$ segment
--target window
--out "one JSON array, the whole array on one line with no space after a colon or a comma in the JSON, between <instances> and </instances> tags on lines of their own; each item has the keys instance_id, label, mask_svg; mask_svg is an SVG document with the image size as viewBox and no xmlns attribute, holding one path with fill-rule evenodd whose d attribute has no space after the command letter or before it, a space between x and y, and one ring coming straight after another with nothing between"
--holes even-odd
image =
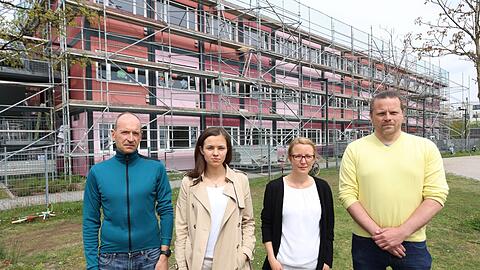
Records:
<instances>
[{"instance_id":1,"label":"window","mask_svg":"<svg viewBox=\"0 0 480 270\"><path fill-rule=\"evenodd\" d=\"M383 80L384 76L384 72L382 71L383 70L375 69L375 75L374 73L375 79L379 80Z\"/></svg>"},{"instance_id":2,"label":"window","mask_svg":"<svg viewBox=\"0 0 480 270\"><path fill-rule=\"evenodd\" d=\"M188 21L186 9L187 8L178 6L170 4L168 7L168 22L173 25L181 26L182 27L187 28L188 23L186 22Z\"/></svg>"},{"instance_id":3,"label":"window","mask_svg":"<svg viewBox=\"0 0 480 270\"><path fill-rule=\"evenodd\" d=\"M366 77L370 77L370 68L366 65L364 65L360 64L359 67L359 74Z\"/></svg>"},{"instance_id":4,"label":"window","mask_svg":"<svg viewBox=\"0 0 480 270\"><path fill-rule=\"evenodd\" d=\"M166 126L160 126L159 129L158 143L159 149L167 149L169 144L168 143L168 127Z\"/></svg>"},{"instance_id":5,"label":"window","mask_svg":"<svg viewBox=\"0 0 480 270\"><path fill-rule=\"evenodd\" d=\"M211 14L207 14L206 17L206 33L210 34L226 39L234 40L233 26L232 22L220 19L220 20L213 15Z\"/></svg>"},{"instance_id":6,"label":"window","mask_svg":"<svg viewBox=\"0 0 480 270\"><path fill-rule=\"evenodd\" d=\"M284 129L280 128L278 129L277 130L277 134L276 138L278 146L279 145L288 145L292 139L293 139L298 136L298 130L296 129Z\"/></svg>"},{"instance_id":7,"label":"window","mask_svg":"<svg viewBox=\"0 0 480 270\"><path fill-rule=\"evenodd\" d=\"M279 37L278 36L275 40L274 48L276 53L278 53L283 54L283 38Z\"/></svg>"},{"instance_id":8,"label":"window","mask_svg":"<svg viewBox=\"0 0 480 270\"><path fill-rule=\"evenodd\" d=\"M159 140L158 144L160 149L185 149L194 148L198 134L198 127L182 126L160 126L159 129L159 137L158 135Z\"/></svg>"},{"instance_id":9,"label":"window","mask_svg":"<svg viewBox=\"0 0 480 270\"><path fill-rule=\"evenodd\" d=\"M99 134L100 150L103 152L113 153L114 149L113 147L113 143L110 136L113 125L112 123L99 123L98 126L99 130Z\"/></svg>"},{"instance_id":10,"label":"window","mask_svg":"<svg viewBox=\"0 0 480 270\"><path fill-rule=\"evenodd\" d=\"M169 135L171 144L171 148L189 148L190 135L189 132L189 127L177 126L175 127L174 127L169 131Z\"/></svg>"},{"instance_id":11,"label":"window","mask_svg":"<svg viewBox=\"0 0 480 270\"><path fill-rule=\"evenodd\" d=\"M250 27L245 27L244 30L244 43L248 45L250 45L254 47L257 47L259 43L259 40L258 31Z\"/></svg>"},{"instance_id":12,"label":"window","mask_svg":"<svg viewBox=\"0 0 480 270\"><path fill-rule=\"evenodd\" d=\"M308 61L306 62L310 61L311 57L310 53L310 49L309 47L305 45L301 45L301 57L299 57L303 60Z\"/></svg>"},{"instance_id":13,"label":"window","mask_svg":"<svg viewBox=\"0 0 480 270\"><path fill-rule=\"evenodd\" d=\"M102 80L109 80L119 82L129 83L136 84L138 83L144 85L147 83L147 73L145 69L141 69L123 65L119 65L107 63L108 64L102 63L97 63L97 79Z\"/></svg>"},{"instance_id":14,"label":"window","mask_svg":"<svg viewBox=\"0 0 480 270\"><path fill-rule=\"evenodd\" d=\"M321 105L321 95L317 93L304 93L303 96L303 103L307 105Z\"/></svg>"},{"instance_id":15,"label":"window","mask_svg":"<svg viewBox=\"0 0 480 270\"><path fill-rule=\"evenodd\" d=\"M271 98L271 94L272 90L271 88L266 86L262 86L261 90L258 89L258 86L254 85L250 85L250 97L257 99L265 99L270 100Z\"/></svg>"},{"instance_id":16,"label":"window","mask_svg":"<svg viewBox=\"0 0 480 270\"><path fill-rule=\"evenodd\" d=\"M262 31L261 32L261 48L266 49L264 50L269 50L271 49L270 38L270 33Z\"/></svg>"},{"instance_id":17,"label":"window","mask_svg":"<svg viewBox=\"0 0 480 270\"><path fill-rule=\"evenodd\" d=\"M230 135L231 139L232 146L233 145L239 145L240 143L239 131L239 127L235 127L223 126L221 127ZM209 127L215 127L213 126L206 126Z\"/></svg>"},{"instance_id":18,"label":"window","mask_svg":"<svg viewBox=\"0 0 480 270\"><path fill-rule=\"evenodd\" d=\"M339 99L334 97L329 97L328 99L328 103L329 107L334 108L336 108L340 106L338 103Z\"/></svg>"},{"instance_id":19,"label":"window","mask_svg":"<svg viewBox=\"0 0 480 270\"><path fill-rule=\"evenodd\" d=\"M174 4L165 0L156 0L156 13L155 15L157 20L163 20L170 23L170 24L190 29L196 30L196 13L194 9L178 4Z\"/></svg>"},{"instance_id":20,"label":"window","mask_svg":"<svg viewBox=\"0 0 480 270\"><path fill-rule=\"evenodd\" d=\"M314 51L315 59L313 61L318 64L322 64L322 51L319 49L315 49Z\"/></svg>"},{"instance_id":21,"label":"window","mask_svg":"<svg viewBox=\"0 0 480 270\"><path fill-rule=\"evenodd\" d=\"M132 83L135 82L135 70L137 69L130 67L115 66L111 66L110 73L111 71L111 80L117 81L128 82Z\"/></svg>"},{"instance_id":22,"label":"window","mask_svg":"<svg viewBox=\"0 0 480 270\"><path fill-rule=\"evenodd\" d=\"M392 84L394 82L395 78L395 76L393 74L389 73L387 75L386 73L385 79L386 77L386 82Z\"/></svg>"},{"instance_id":23,"label":"window","mask_svg":"<svg viewBox=\"0 0 480 270\"><path fill-rule=\"evenodd\" d=\"M166 21L167 17L166 16L166 4L162 1L164 0L156 0L155 15L155 19L157 20L161 20Z\"/></svg>"},{"instance_id":24,"label":"window","mask_svg":"<svg viewBox=\"0 0 480 270\"><path fill-rule=\"evenodd\" d=\"M141 128L142 132L142 136L139 147L141 149L147 149L148 147L148 128L149 127L145 126Z\"/></svg>"},{"instance_id":25,"label":"window","mask_svg":"<svg viewBox=\"0 0 480 270\"><path fill-rule=\"evenodd\" d=\"M170 77L168 72L157 72L157 85L161 87L169 87L173 89L188 90L194 91L197 89L195 77L194 77L187 75L175 74L174 72Z\"/></svg>"},{"instance_id":26,"label":"window","mask_svg":"<svg viewBox=\"0 0 480 270\"><path fill-rule=\"evenodd\" d=\"M278 89L278 97L286 102L298 103L299 99L298 92L288 89Z\"/></svg>"},{"instance_id":27,"label":"window","mask_svg":"<svg viewBox=\"0 0 480 270\"><path fill-rule=\"evenodd\" d=\"M304 136L308 138L313 142L316 144L321 144L322 132L322 130L320 129L304 129Z\"/></svg>"},{"instance_id":28,"label":"window","mask_svg":"<svg viewBox=\"0 0 480 270\"><path fill-rule=\"evenodd\" d=\"M105 63L100 63L99 65L98 63L97 78L103 80L107 80L107 67Z\"/></svg>"},{"instance_id":29,"label":"window","mask_svg":"<svg viewBox=\"0 0 480 270\"><path fill-rule=\"evenodd\" d=\"M333 68L337 68L336 69L340 68L341 64L341 60L337 55L329 54L328 55L328 65Z\"/></svg>"},{"instance_id":30,"label":"window","mask_svg":"<svg viewBox=\"0 0 480 270\"><path fill-rule=\"evenodd\" d=\"M97 0L97 3L102 4L106 3L104 4L107 6L126 11L139 15L145 16L146 14L146 1L142 0L110 0L106 1L102 0Z\"/></svg>"},{"instance_id":31,"label":"window","mask_svg":"<svg viewBox=\"0 0 480 270\"><path fill-rule=\"evenodd\" d=\"M195 78L188 75L172 74L170 78L169 85L172 87L170 88L186 90L191 90L195 91L196 89Z\"/></svg>"},{"instance_id":32,"label":"window","mask_svg":"<svg viewBox=\"0 0 480 270\"><path fill-rule=\"evenodd\" d=\"M246 138L245 145L264 145L271 144L271 140L269 135L271 134L271 129L269 128L260 128L252 127L250 128L246 128L245 131Z\"/></svg>"},{"instance_id":33,"label":"window","mask_svg":"<svg viewBox=\"0 0 480 270\"><path fill-rule=\"evenodd\" d=\"M357 132L358 134L357 130L349 129L345 129L344 133L343 131L344 137L344 139L348 141L349 142L353 141L353 140L357 139Z\"/></svg>"},{"instance_id":34,"label":"window","mask_svg":"<svg viewBox=\"0 0 480 270\"><path fill-rule=\"evenodd\" d=\"M221 89L219 80L213 79L206 78L206 92L213 93L221 93Z\"/></svg>"},{"instance_id":35,"label":"window","mask_svg":"<svg viewBox=\"0 0 480 270\"><path fill-rule=\"evenodd\" d=\"M351 60L346 60L346 70L349 72L357 73L357 63Z\"/></svg>"}]
</instances>

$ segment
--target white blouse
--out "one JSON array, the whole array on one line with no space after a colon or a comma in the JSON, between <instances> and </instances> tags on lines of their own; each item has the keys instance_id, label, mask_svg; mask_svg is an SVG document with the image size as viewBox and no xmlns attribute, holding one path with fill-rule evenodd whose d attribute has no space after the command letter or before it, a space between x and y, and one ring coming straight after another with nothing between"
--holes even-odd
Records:
<instances>
[{"instance_id":1,"label":"white blouse","mask_svg":"<svg viewBox=\"0 0 480 270\"><path fill-rule=\"evenodd\" d=\"M227 204L227 197L224 193L224 186L219 187L207 187L207 191L209 199L211 211L211 227L206 249L205 258L213 258L215 245L220 231L221 222L222 222Z\"/></svg>"},{"instance_id":2,"label":"white blouse","mask_svg":"<svg viewBox=\"0 0 480 270\"><path fill-rule=\"evenodd\" d=\"M322 210L317 189L315 183L306 188L294 188L289 186L284 179L284 193L282 219L282 236L277 259L282 265L285 270L294 269L316 269L318 258L320 242L320 222Z\"/></svg>"}]
</instances>

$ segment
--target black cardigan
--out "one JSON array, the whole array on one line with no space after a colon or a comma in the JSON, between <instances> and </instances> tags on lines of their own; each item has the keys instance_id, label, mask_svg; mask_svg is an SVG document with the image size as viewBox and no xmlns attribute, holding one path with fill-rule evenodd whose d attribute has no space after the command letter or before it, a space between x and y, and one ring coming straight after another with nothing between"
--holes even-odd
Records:
<instances>
[{"instance_id":1,"label":"black cardigan","mask_svg":"<svg viewBox=\"0 0 480 270\"><path fill-rule=\"evenodd\" d=\"M282 232L282 222L283 202L284 192L283 177L270 181L265 188L263 207L261 214L262 226L261 224L262 234L262 239L263 243L272 242L273 250L276 257L279 250ZM322 211L320 222L320 245L317 265L316 269L322 270L324 262L332 268L333 258L334 223L334 217L333 202L331 188L324 179L314 178L320 200ZM271 269L267 258L266 257L262 269L269 270Z\"/></svg>"}]
</instances>

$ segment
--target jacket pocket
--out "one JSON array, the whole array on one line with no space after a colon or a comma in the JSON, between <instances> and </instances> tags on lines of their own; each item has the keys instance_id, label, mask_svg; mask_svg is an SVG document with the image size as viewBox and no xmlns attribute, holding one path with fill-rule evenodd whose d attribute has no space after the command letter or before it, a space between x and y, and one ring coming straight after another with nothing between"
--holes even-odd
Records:
<instances>
[{"instance_id":1,"label":"jacket pocket","mask_svg":"<svg viewBox=\"0 0 480 270\"><path fill-rule=\"evenodd\" d=\"M115 257L115 254L112 254L104 253L99 255L98 260L99 266L109 266L113 261Z\"/></svg>"},{"instance_id":2,"label":"jacket pocket","mask_svg":"<svg viewBox=\"0 0 480 270\"><path fill-rule=\"evenodd\" d=\"M160 254L160 248L156 248L148 250L145 253L145 258L150 261L158 261Z\"/></svg>"}]
</instances>

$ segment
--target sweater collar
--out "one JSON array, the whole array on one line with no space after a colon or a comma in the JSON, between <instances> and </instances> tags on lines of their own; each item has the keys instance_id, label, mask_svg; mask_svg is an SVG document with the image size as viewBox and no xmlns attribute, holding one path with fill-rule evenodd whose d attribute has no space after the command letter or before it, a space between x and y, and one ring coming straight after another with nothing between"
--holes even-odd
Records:
<instances>
[{"instance_id":1,"label":"sweater collar","mask_svg":"<svg viewBox=\"0 0 480 270\"><path fill-rule=\"evenodd\" d=\"M127 159L129 163L130 163L139 158L138 150L130 154L126 154L120 151L121 150L116 150L116 153L115 158L122 163L126 163Z\"/></svg>"}]
</instances>

